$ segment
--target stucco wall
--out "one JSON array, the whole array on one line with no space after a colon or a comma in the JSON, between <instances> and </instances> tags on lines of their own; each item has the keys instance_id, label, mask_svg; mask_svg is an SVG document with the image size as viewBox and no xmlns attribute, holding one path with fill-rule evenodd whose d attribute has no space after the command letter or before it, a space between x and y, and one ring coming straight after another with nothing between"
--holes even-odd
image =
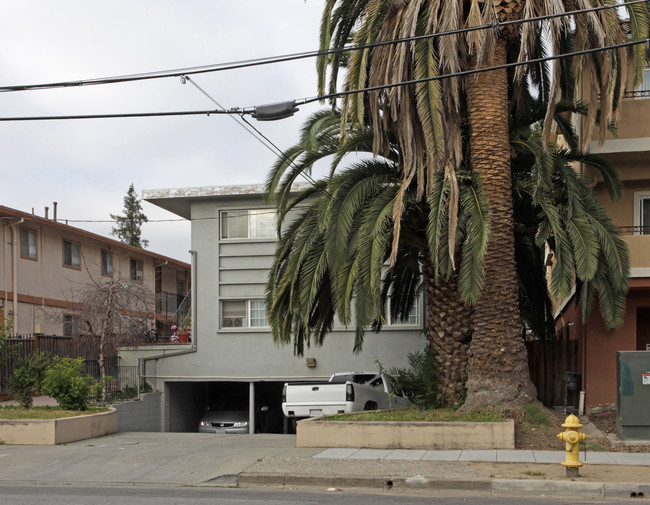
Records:
<instances>
[{"instance_id":1,"label":"stucco wall","mask_svg":"<svg viewBox=\"0 0 650 505\"><path fill-rule=\"evenodd\" d=\"M24 217L24 222L16 226L17 253L16 271L18 302L14 327L19 334L28 334L38 331L48 334L63 334L63 314L73 314L74 303L79 300L79 291L91 283L89 275L101 279L101 260L102 250L109 251L113 254L113 276L130 281L130 259L143 261L143 285L153 293L155 289L154 262L163 263L148 252L126 247L114 240L36 217ZM12 262L11 230L9 226L0 226L0 236L3 240L0 246L0 292L7 302L8 311L13 311L14 272ZM63 266L63 240L80 244L81 264L79 269ZM20 236L22 227L36 234L36 254L36 259L21 257ZM162 267L164 287L175 293L177 272L184 278L183 267L170 263Z\"/></svg>"}]
</instances>

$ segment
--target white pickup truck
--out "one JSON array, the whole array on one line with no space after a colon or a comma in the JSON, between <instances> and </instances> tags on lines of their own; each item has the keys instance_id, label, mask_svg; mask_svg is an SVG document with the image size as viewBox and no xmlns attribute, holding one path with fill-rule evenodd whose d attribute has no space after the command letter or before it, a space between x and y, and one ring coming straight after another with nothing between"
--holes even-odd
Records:
<instances>
[{"instance_id":1,"label":"white pickup truck","mask_svg":"<svg viewBox=\"0 0 650 505\"><path fill-rule=\"evenodd\" d=\"M411 406L411 402L400 393L394 392L389 378L376 372L335 373L327 382L316 383L312 382L304 382L286 383L283 388L282 403L282 409L285 416L292 418L302 418L324 416L368 410L406 408Z\"/></svg>"}]
</instances>

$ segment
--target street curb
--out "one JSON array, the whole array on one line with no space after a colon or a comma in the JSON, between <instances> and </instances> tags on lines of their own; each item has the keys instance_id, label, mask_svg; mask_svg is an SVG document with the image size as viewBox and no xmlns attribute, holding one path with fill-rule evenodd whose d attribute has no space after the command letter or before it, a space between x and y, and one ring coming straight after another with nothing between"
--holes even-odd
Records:
<instances>
[{"instance_id":1,"label":"street curb","mask_svg":"<svg viewBox=\"0 0 650 505\"><path fill-rule=\"evenodd\" d=\"M643 498L650 499L650 484L620 483L605 483L604 488L604 498Z\"/></svg>"},{"instance_id":2,"label":"street curb","mask_svg":"<svg viewBox=\"0 0 650 505\"><path fill-rule=\"evenodd\" d=\"M493 494L508 495L516 495L529 494L541 496L567 496L585 498L600 498L604 497L604 483L594 482L559 481L545 480L526 480L504 479L494 479L491 488Z\"/></svg>"},{"instance_id":3,"label":"street curb","mask_svg":"<svg viewBox=\"0 0 650 505\"><path fill-rule=\"evenodd\" d=\"M603 498L650 498L650 484L561 481L524 479L525 480L509 479L446 479L430 478L420 475L412 477L386 477L355 475L345 475L318 476L305 474L261 473L244 473L238 475L238 487L315 487L345 489L349 488L418 490L435 492L462 491L483 492L495 495L526 495L568 497L592 499Z\"/></svg>"}]
</instances>

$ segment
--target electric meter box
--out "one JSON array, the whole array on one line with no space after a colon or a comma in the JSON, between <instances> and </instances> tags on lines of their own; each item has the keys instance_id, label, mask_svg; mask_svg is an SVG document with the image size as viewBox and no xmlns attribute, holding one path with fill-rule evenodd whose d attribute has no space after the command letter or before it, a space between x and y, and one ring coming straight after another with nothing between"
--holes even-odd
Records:
<instances>
[{"instance_id":1,"label":"electric meter box","mask_svg":"<svg viewBox=\"0 0 650 505\"><path fill-rule=\"evenodd\" d=\"M617 351L617 402L618 406L617 427L619 437L623 440L633 439L642 440L650 440L650 351Z\"/></svg>"}]
</instances>

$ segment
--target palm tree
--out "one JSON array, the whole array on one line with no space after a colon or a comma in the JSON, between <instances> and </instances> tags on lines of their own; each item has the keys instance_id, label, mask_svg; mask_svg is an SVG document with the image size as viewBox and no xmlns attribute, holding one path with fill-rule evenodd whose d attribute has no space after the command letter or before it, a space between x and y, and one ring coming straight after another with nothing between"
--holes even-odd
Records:
<instances>
[{"instance_id":1,"label":"palm tree","mask_svg":"<svg viewBox=\"0 0 650 505\"><path fill-rule=\"evenodd\" d=\"M453 275L450 280L433 276L438 266L433 267L426 237L428 214L426 202L419 198L414 183L402 198L400 245L395 262L381 280L383 267L392 248L394 206L402 187L397 167L398 153L394 148L386 158L356 164L340 174L335 174L347 154L362 151L370 152L374 133L369 127L351 129L340 142L341 116L337 111L316 112L305 124L300 142L286 152L282 160L278 161L268 177L267 192L276 201L281 225L288 211L316 195L320 199L311 205L281 236L267 291L270 322L276 341L287 343L293 341L295 351L301 353L313 340L319 345L332 326L335 310L344 324L351 324L353 313L356 330L355 349L360 350L366 327L381 328L387 299L390 299L392 317L408 317L421 278L427 306L445 307L443 310L428 310L427 334L441 369L439 390L441 401L455 404L459 401L464 379L468 345L471 338L470 307L461 299ZM318 183L318 189L311 187L291 199L290 191L300 173L311 170L314 163L328 157L333 159L329 179ZM323 270L315 270L311 266L327 264ZM300 283L311 286L301 290Z\"/></svg>"},{"instance_id":2,"label":"palm tree","mask_svg":"<svg viewBox=\"0 0 650 505\"><path fill-rule=\"evenodd\" d=\"M348 133L348 143L341 144L338 137L340 116L336 112L320 111L306 122L301 139L271 171L267 187L278 203L280 227L289 210L303 204L306 208L281 235L267 291L269 319L276 342L293 343L295 352L301 355L312 342L321 345L337 314L344 323L356 325L355 351L360 349L366 327L380 330L389 293L392 315L407 317L421 279L428 312L427 336L434 350L439 368L440 401L455 404L460 399L471 332L469 307L461 298L457 284L469 299L479 293L481 281L481 264L486 238L471 230L485 228L479 217L487 213L479 183L468 173L459 172L461 203L456 249L461 269L453 273L448 256L431 254L445 243L450 185L441 173L435 176L431 198L426 202L418 198L414 182L406 191L397 260L380 281L383 264L391 253L393 211L401 182L393 159L368 160L335 174L346 152L368 149L372 141L371 129ZM601 314L612 328L622 323L628 267L626 247L590 190L576 176L569 162L586 161L600 169L613 197L620 196L620 185L613 170L598 159L573 151L544 152L541 134L529 126L542 118L545 111L533 108L515 123L510 141L514 155L513 172L517 184L513 197L517 211L517 270L522 318L538 337L553 333L553 321L545 276L544 243L550 241L560 253L553 280L554 296L565 296L575 276L589 287L593 286L610 305L601 307ZM329 155L334 158L330 177L292 196L290 190L298 174ZM579 228L590 250L562 231ZM568 142L576 148L571 129L563 125ZM593 297L583 297L585 314L590 310ZM557 237L549 239L551 228Z\"/></svg>"},{"instance_id":3,"label":"palm tree","mask_svg":"<svg viewBox=\"0 0 650 505\"><path fill-rule=\"evenodd\" d=\"M343 104L344 117L355 125L370 121L375 130L374 154L381 154L390 149L389 136L395 134L401 156L402 196L412 180L416 180L418 192L431 194L432 173L441 170L451 184L451 208L458 197L454 172L463 157L461 137L461 105L466 99L471 167L480 176L491 203L490 239L485 258L485 277L490 279L474 306L474 333L469 364L467 408L495 403L505 405L536 397L529 375L518 310L509 135L510 110L507 69L499 69L460 79L421 82L413 86L398 86L368 93L348 95ZM504 26L497 24L590 6L587 2L524 2L520 0L485 2L473 0L467 2L415 0L327 0L322 19L321 48L342 47L351 40L358 45L487 24L498 28L355 51L345 62L345 55L323 56L319 63L321 92L325 90L326 70L331 70L330 91L334 91L341 63L347 64L346 90L395 84L416 78L430 78L460 70L485 69L545 52L542 31L547 26L551 35L549 49L557 53L570 42L575 48L600 47L627 40L614 9L574 16L573 26L568 16L547 21ZM627 51L622 49L577 58L572 69L591 84L589 126L594 124L598 113L602 133L615 116L615 106L624 91ZM551 81L540 67L516 72L515 83L522 90L527 78L535 79L548 106L543 130L547 139L556 103L561 96L562 63L555 61ZM631 15L632 38L639 41L648 35L648 6L623 4ZM396 258L402 198L396 200L392 260ZM636 82L643 62L643 48L635 50ZM451 211L449 240L452 245L456 215ZM588 128L584 142L591 136Z\"/></svg>"}]
</instances>

